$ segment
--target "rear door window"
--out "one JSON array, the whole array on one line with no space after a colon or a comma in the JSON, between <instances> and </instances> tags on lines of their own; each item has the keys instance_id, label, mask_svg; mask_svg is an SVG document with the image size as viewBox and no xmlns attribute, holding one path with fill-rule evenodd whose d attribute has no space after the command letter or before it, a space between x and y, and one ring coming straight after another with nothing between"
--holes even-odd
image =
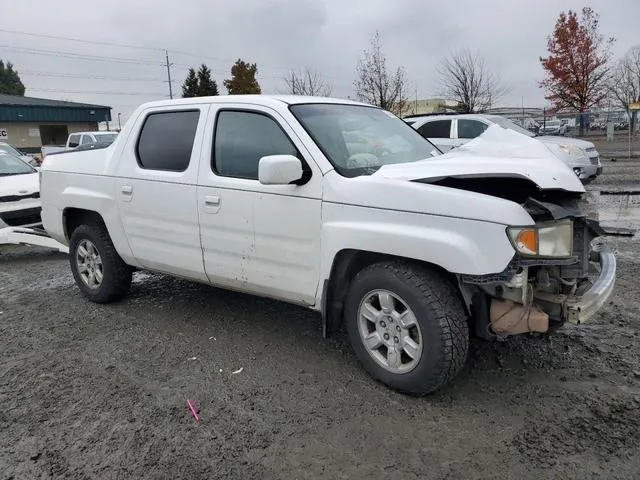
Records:
<instances>
[{"instance_id":1,"label":"rear door window","mask_svg":"<svg viewBox=\"0 0 640 480\"><path fill-rule=\"evenodd\" d=\"M172 111L153 113L146 118L139 137L136 152L138 163L142 169L182 172L188 168L192 153L194 140L199 120L200 110L190 110L188 111Z\"/></svg>"},{"instance_id":2,"label":"rear door window","mask_svg":"<svg viewBox=\"0 0 640 480\"><path fill-rule=\"evenodd\" d=\"M486 130L488 126L482 122L476 120L464 119L459 119L457 123L458 125L458 138L465 139L471 139L475 138L480 135Z\"/></svg>"},{"instance_id":3,"label":"rear door window","mask_svg":"<svg viewBox=\"0 0 640 480\"><path fill-rule=\"evenodd\" d=\"M426 123L418 128L418 132L425 138L444 138L449 139L451 132L451 120L434 120Z\"/></svg>"}]
</instances>

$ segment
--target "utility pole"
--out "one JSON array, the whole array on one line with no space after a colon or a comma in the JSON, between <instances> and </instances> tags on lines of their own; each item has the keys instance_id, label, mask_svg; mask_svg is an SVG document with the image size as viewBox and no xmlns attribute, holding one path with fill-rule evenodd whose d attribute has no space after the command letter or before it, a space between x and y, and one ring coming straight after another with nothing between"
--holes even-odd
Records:
<instances>
[{"instance_id":1,"label":"utility pole","mask_svg":"<svg viewBox=\"0 0 640 480\"><path fill-rule=\"evenodd\" d=\"M121 114L122 113L118 112L118 130L121 131Z\"/></svg>"},{"instance_id":2,"label":"utility pole","mask_svg":"<svg viewBox=\"0 0 640 480\"><path fill-rule=\"evenodd\" d=\"M418 90L416 87L415 92L415 103L414 114L418 114Z\"/></svg>"},{"instance_id":3,"label":"utility pole","mask_svg":"<svg viewBox=\"0 0 640 480\"><path fill-rule=\"evenodd\" d=\"M168 83L169 87L169 91L170 99L173 99L172 87L171 72L171 67L174 64L169 62L168 50L165 50L165 53L166 63L162 65L167 67L167 71Z\"/></svg>"}]
</instances>

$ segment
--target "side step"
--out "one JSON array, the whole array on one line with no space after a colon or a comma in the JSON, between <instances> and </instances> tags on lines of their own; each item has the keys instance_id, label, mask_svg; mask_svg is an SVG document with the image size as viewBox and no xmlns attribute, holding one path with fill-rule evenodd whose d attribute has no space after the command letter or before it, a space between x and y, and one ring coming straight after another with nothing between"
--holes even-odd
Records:
<instances>
[{"instance_id":1,"label":"side step","mask_svg":"<svg viewBox=\"0 0 640 480\"><path fill-rule=\"evenodd\" d=\"M0 228L0 245L4 244L27 245L44 247L53 249L63 253L69 253L68 247L51 238L44 229L32 228L8 227L6 228Z\"/></svg>"}]
</instances>

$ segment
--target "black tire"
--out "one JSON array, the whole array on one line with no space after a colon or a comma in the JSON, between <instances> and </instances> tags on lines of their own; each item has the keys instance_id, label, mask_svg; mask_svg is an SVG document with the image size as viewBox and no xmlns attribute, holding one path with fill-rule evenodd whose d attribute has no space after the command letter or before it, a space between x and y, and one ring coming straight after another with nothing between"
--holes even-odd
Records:
<instances>
[{"instance_id":1,"label":"black tire","mask_svg":"<svg viewBox=\"0 0 640 480\"><path fill-rule=\"evenodd\" d=\"M357 357L367 372L375 379L393 389L412 395L423 395L436 391L456 376L466 362L469 346L469 329L468 320L464 307L456 289L446 277L436 271L406 262L396 261L373 264L359 272L351 283L347 296L345 307L345 319L351 343ZM361 338L358 325L358 313L361 303L370 292L380 289L388 290L401 298L414 313L422 335L422 353L415 368L405 373L397 373L391 372L380 365L374 360Z\"/></svg>"},{"instance_id":2,"label":"black tire","mask_svg":"<svg viewBox=\"0 0 640 480\"><path fill-rule=\"evenodd\" d=\"M115 249L105 226L100 221L78 226L73 232L71 236L69 250L70 265L76 283L84 296L95 303L107 303L119 300L125 296L130 287L132 279L132 269L121 258ZM98 288L91 288L82 280L76 260L78 247L83 240L88 240L95 245L102 261L103 278Z\"/></svg>"}]
</instances>

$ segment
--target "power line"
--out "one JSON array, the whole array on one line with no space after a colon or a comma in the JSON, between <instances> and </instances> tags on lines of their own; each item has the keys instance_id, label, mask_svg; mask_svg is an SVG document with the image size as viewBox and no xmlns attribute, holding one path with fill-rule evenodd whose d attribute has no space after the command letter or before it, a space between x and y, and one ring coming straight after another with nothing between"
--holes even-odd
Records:
<instances>
[{"instance_id":1,"label":"power line","mask_svg":"<svg viewBox=\"0 0 640 480\"><path fill-rule=\"evenodd\" d=\"M33 48L17 47L10 45L0 45L0 48L15 51L22 53L38 55L61 57L66 58L82 60L98 61L131 64L161 66L159 63L147 60L133 59L118 57L102 56L55 50L50 50Z\"/></svg>"},{"instance_id":2,"label":"power line","mask_svg":"<svg viewBox=\"0 0 640 480\"><path fill-rule=\"evenodd\" d=\"M163 50L158 48L127 44L110 42L81 39L70 37L58 36L46 34L42 34L4 29L0 29L0 32L4 33L42 38L70 41L89 44L109 46L155 51L161 52Z\"/></svg>"},{"instance_id":3,"label":"power line","mask_svg":"<svg viewBox=\"0 0 640 480\"><path fill-rule=\"evenodd\" d=\"M30 88L26 89L30 91L46 92L63 93L84 94L93 95L93 94L104 95L115 95L138 96L144 96L164 98L167 96L163 93L147 92L133 92L111 91L96 91L66 90L50 89Z\"/></svg>"},{"instance_id":4,"label":"power line","mask_svg":"<svg viewBox=\"0 0 640 480\"><path fill-rule=\"evenodd\" d=\"M70 73L64 73L40 71L20 70L19 73L20 76L33 76L42 77L65 78L73 79L96 80L121 81L144 82L157 82L162 81L158 78L146 77L120 77L97 75L74 74Z\"/></svg>"},{"instance_id":5,"label":"power line","mask_svg":"<svg viewBox=\"0 0 640 480\"><path fill-rule=\"evenodd\" d=\"M129 48L150 51L162 52L164 49L160 48L129 44L91 40L69 37L20 31L5 29L0 29L0 32L9 34L51 39L97 45L111 46L123 48ZM177 50L172 49L172 53L176 55L182 55L222 62L235 62L237 59L224 58ZM287 71L291 69L283 66L277 66L262 64L261 68ZM191 66L187 64L177 64L175 65Z\"/></svg>"}]
</instances>

